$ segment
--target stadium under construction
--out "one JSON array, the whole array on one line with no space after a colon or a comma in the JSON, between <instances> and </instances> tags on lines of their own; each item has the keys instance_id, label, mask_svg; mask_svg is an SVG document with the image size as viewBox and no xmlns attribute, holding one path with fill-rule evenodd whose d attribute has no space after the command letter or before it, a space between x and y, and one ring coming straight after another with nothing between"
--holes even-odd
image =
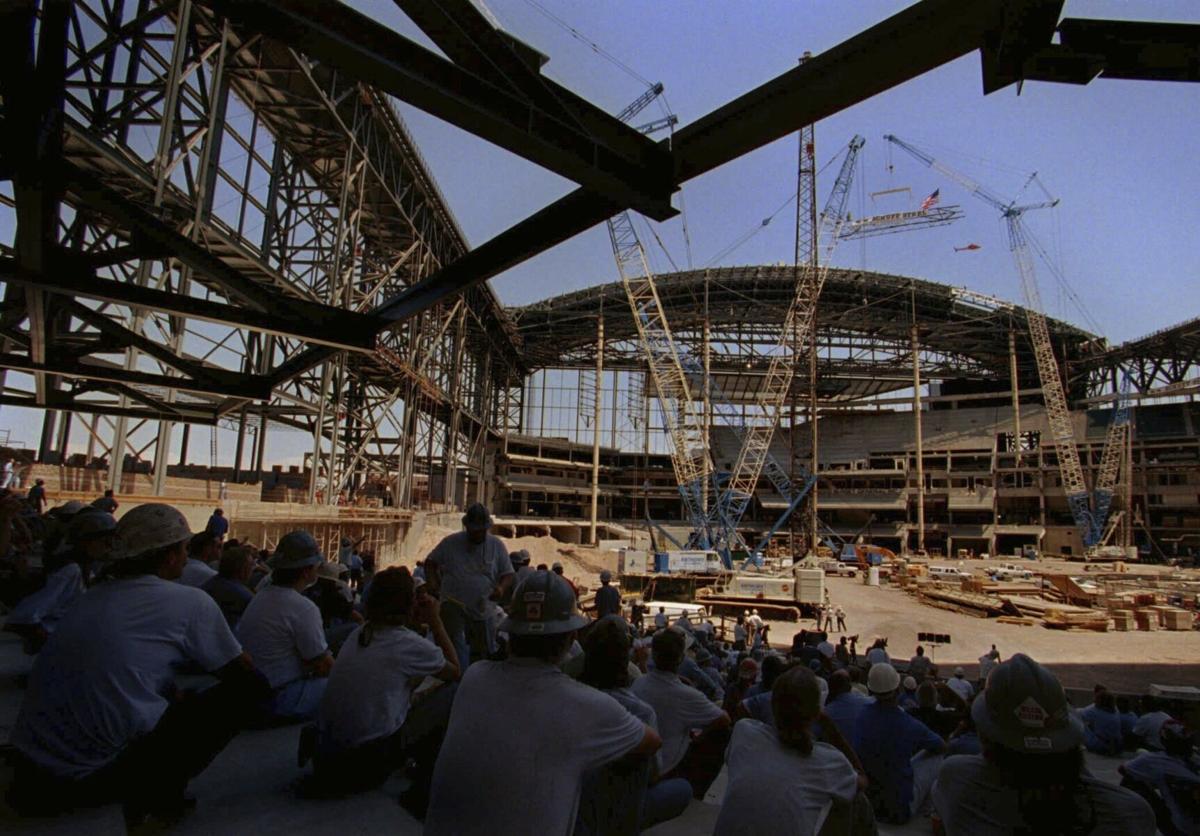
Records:
<instances>
[{"instance_id":1,"label":"stadium under construction","mask_svg":"<svg viewBox=\"0 0 1200 836\"><path fill-rule=\"evenodd\" d=\"M1146 24L1060 19L1061 1L920 2L657 141L542 76L544 56L496 28L468 1L398 4L445 57L342 5L276 0L113 3L47 1L9 4L3 14L3 203L1 405L38 411L42 428L36 449L8 448L24 480L43 478L52 499L89 498L108 487L130 503L166 496L199 518L224 503L241 536L264 543L301 522L327 540L352 528L383 555L402 550L427 515L485 501L508 534L546 533L576 544L693 536L701 519L725 547L790 549L863 539L901 552L1008 554L1028 548L1075 556L1098 544L1138 549L1145 560L1193 555L1200 540L1200 319L1118 345L1026 306L923 278L830 268L827 249L845 217L833 200L820 212L801 144L800 229L794 264L712 268L650 277L628 211L661 221L674 215L671 197L684 182L960 56L981 53L985 94L1026 79L1103 84L1106 77L1196 81L1193 35L1164 24L1151 37L1183 50L1138 51ZM578 184L577 190L471 249L392 99L404 101ZM486 279L607 220L618 266L585 289L520 307L503 307ZM273 438L307 436L304 466L271 467ZM235 437L234 451L217 451L218 429Z\"/></svg>"}]
</instances>

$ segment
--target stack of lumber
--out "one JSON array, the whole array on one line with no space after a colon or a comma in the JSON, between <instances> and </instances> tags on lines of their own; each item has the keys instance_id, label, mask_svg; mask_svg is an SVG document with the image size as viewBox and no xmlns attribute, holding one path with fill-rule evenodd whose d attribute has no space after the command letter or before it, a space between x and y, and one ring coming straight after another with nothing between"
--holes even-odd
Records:
<instances>
[{"instance_id":1,"label":"stack of lumber","mask_svg":"<svg viewBox=\"0 0 1200 836\"><path fill-rule=\"evenodd\" d=\"M1116 631L1126 632L1136 630L1136 620L1133 610L1127 609L1118 609L1112 611L1112 616L1113 626Z\"/></svg>"},{"instance_id":2,"label":"stack of lumber","mask_svg":"<svg viewBox=\"0 0 1200 836\"><path fill-rule=\"evenodd\" d=\"M1190 611L1176 608L1169 608L1162 612L1163 625L1167 630L1176 631L1184 631L1192 629L1194 621L1194 615Z\"/></svg>"},{"instance_id":3,"label":"stack of lumber","mask_svg":"<svg viewBox=\"0 0 1200 836\"><path fill-rule=\"evenodd\" d=\"M1135 614L1138 629L1142 631L1156 631L1159 627L1158 613L1148 609L1138 609Z\"/></svg>"},{"instance_id":4,"label":"stack of lumber","mask_svg":"<svg viewBox=\"0 0 1200 836\"><path fill-rule=\"evenodd\" d=\"M1107 632L1109 624L1109 618L1107 613L1102 611L1058 605L1047 608L1044 615L1043 624L1047 627L1058 629L1084 629L1102 632Z\"/></svg>"},{"instance_id":5,"label":"stack of lumber","mask_svg":"<svg viewBox=\"0 0 1200 836\"><path fill-rule=\"evenodd\" d=\"M919 590L919 597L923 602L936 607L978 617L991 617L1009 613L1004 601L1000 598L931 585L922 585Z\"/></svg>"}]
</instances>

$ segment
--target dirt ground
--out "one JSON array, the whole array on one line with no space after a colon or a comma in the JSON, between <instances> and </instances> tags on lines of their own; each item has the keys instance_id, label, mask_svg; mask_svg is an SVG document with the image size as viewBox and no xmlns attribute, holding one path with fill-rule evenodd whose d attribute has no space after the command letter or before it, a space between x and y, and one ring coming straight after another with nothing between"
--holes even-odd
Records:
<instances>
[{"instance_id":1,"label":"dirt ground","mask_svg":"<svg viewBox=\"0 0 1200 836\"><path fill-rule=\"evenodd\" d=\"M887 636L890 656L906 660L915 652L918 632L949 633L952 644L925 648L939 666L962 665L970 678L978 672L978 658L995 644L1003 659L1021 651L1052 668L1068 687L1088 688L1100 681L1117 690L1143 691L1150 683L1200 685L1200 632L1120 632L1060 631L1038 626L1009 625L931 607L895 587L863 585L861 578L826 578L832 602L846 609L848 634L858 635L861 654L877 636ZM808 624L777 622L771 624L773 643L790 644L790 637ZM1071 572L1079 572L1078 563Z\"/></svg>"},{"instance_id":2,"label":"dirt ground","mask_svg":"<svg viewBox=\"0 0 1200 836\"><path fill-rule=\"evenodd\" d=\"M539 537L528 536L516 538L502 538L510 553L523 549L529 550L532 567L543 563L550 567L556 562L563 563L564 575L583 587L594 588L599 584L599 573L605 569L615 572L617 568L617 553L613 551L598 552L591 548L574 546L560 542L548 536ZM400 563L411 565L429 553L446 536L458 530L427 525L418 541L415 553L418 557Z\"/></svg>"},{"instance_id":3,"label":"dirt ground","mask_svg":"<svg viewBox=\"0 0 1200 836\"><path fill-rule=\"evenodd\" d=\"M939 666L963 666L968 676L976 675L979 657L995 643L1003 658L1022 651L1052 668L1067 687L1089 688L1098 681L1116 690L1144 692L1150 683L1200 685L1200 632L1120 632L1060 631L1043 627L1010 625L930 607L893 586L867 587L860 578L826 577L833 604L845 607L849 635L858 635L860 652L864 652L876 636L887 636L892 657L907 660L915 651L919 631L950 634L952 644L925 648ZM510 552L524 548L530 552L532 565L562 563L565 575L582 587L595 590L601 569L616 571L616 551L600 552L559 542L550 537L504 538ZM792 635L811 623L771 622L772 644L789 647ZM430 526L424 530L416 554L423 556L453 530ZM1041 561L1028 564L1034 571L1060 571L1084 576L1083 564ZM996 561L945 561L935 563L974 569L996 565ZM1133 571L1167 571L1153 566Z\"/></svg>"}]
</instances>

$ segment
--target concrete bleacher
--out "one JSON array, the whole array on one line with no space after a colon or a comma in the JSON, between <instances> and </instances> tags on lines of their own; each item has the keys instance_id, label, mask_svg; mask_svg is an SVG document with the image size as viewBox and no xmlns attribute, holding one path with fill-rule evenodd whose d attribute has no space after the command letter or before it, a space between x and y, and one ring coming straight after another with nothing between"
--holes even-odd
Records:
<instances>
[{"instance_id":1,"label":"concrete bleacher","mask_svg":"<svg viewBox=\"0 0 1200 836\"><path fill-rule=\"evenodd\" d=\"M395 775L379 789L344 798L316 800L301 798L296 791L303 773L295 764L299 726L243 731L188 788L197 800L196 810L165 832L182 836L243 833L253 831L311 836L381 833L415 836L423 829L395 800L407 783ZM19 833L25 836L124 836L126 830L119 805L114 804L53 818L33 819L20 818L3 799L12 777L9 769L0 759L0 833ZM16 636L0 633L0 746L6 746L23 696L22 687L33 660L23 654ZM713 833L724 783L724 773L716 780L705 801L694 801L680 818L645 831L649 836L680 836ZM904 826L880 825L878 832L887 836L931 833L930 819L919 817ZM1087 755L1088 766L1097 777L1116 783L1118 759Z\"/></svg>"}]
</instances>

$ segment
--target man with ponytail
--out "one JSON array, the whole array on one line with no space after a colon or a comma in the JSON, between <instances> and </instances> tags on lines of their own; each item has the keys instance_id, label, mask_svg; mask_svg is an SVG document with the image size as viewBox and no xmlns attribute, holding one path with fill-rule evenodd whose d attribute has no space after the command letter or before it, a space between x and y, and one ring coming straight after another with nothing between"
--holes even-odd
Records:
<instances>
[{"instance_id":1,"label":"man with ponytail","mask_svg":"<svg viewBox=\"0 0 1200 836\"><path fill-rule=\"evenodd\" d=\"M409 757L417 761L413 796L428 790L428 780L449 713L454 688L445 685L413 704L413 690L428 676L447 682L458 679L460 671L456 652L441 620L437 601L418 590L407 567L390 568L374 576L366 602L366 622L346 639L334 665L318 713L319 739L315 762L319 782L327 789L364 790L378 786ZM428 626L429 638L416 631L423 625Z\"/></svg>"},{"instance_id":2,"label":"man with ponytail","mask_svg":"<svg viewBox=\"0 0 1200 836\"><path fill-rule=\"evenodd\" d=\"M749 718L736 723L726 756L729 780L714 836L736 836L767 833L783 836L808 836L816 832L824 810L832 802L852 803L860 787L858 763L853 751L843 738L835 723L821 710L819 685L813 672L799 665L781 675L770 692L775 727ZM812 731L814 724L820 728L822 742L814 742Z\"/></svg>"}]
</instances>

